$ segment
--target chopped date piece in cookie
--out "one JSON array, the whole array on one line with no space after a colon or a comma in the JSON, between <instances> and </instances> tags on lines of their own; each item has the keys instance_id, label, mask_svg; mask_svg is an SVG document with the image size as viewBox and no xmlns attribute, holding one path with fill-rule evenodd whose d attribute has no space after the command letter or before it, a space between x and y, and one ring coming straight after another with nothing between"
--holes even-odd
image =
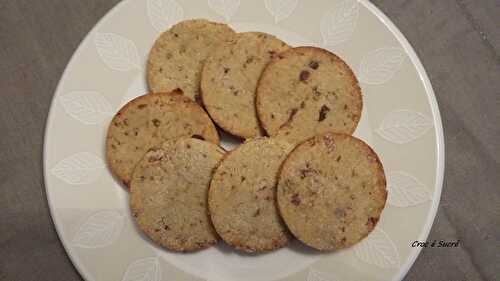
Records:
<instances>
[{"instance_id":1,"label":"chopped date piece in cookie","mask_svg":"<svg viewBox=\"0 0 500 281\"><path fill-rule=\"evenodd\" d=\"M317 61L313 61L315 60L311 61L309 64L309 67L315 70L318 69L319 65L319 62Z\"/></svg>"},{"instance_id":2,"label":"chopped date piece in cookie","mask_svg":"<svg viewBox=\"0 0 500 281\"><path fill-rule=\"evenodd\" d=\"M296 194L293 194L291 199L291 203L297 206L300 205L301 201L298 193L294 193Z\"/></svg>"},{"instance_id":3,"label":"chopped date piece in cookie","mask_svg":"<svg viewBox=\"0 0 500 281\"><path fill-rule=\"evenodd\" d=\"M300 73L299 80L304 82L308 80L310 76L310 72L306 70L304 70Z\"/></svg>"},{"instance_id":4,"label":"chopped date piece in cookie","mask_svg":"<svg viewBox=\"0 0 500 281\"><path fill-rule=\"evenodd\" d=\"M321 122L325 119L327 115L330 110L329 106L323 105L320 110L319 115L318 121Z\"/></svg>"}]
</instances>

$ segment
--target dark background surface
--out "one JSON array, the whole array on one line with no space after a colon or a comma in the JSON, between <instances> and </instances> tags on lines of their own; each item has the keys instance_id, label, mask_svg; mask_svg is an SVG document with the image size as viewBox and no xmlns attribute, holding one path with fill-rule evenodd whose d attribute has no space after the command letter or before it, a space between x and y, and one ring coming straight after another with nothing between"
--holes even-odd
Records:
<instances>
[{"instance_id":1,"label":"dark background surface","mask_svg":"<svg viewBox=\"0 0 500 281\"><path fill-rule=\"evenodd\" d=\"M460 247L445 249L432 248L424 249L407 276L405 281L457 281L500 280L500 50L500 0L414 0L372 1L393 20L414 47L426 69L434 88L441 111L445 133L446 161L445 181L439 210L428 240L447 240L460 239ZM81 280L66 254L57 236L49 212L44 188L42 168L42 154L44 127L51 100L58 81L71 56L88 31L119 0L94 0L78 1L56 0L0 0L0 256L0 280L10 281Z\"/></svg>"}]
</instances>

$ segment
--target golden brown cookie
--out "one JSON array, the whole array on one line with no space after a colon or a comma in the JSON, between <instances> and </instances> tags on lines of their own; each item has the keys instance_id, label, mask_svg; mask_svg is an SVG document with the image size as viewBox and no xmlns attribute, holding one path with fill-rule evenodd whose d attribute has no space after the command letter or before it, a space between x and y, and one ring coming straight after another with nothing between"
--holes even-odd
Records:
<instances>
[{"instance_id":1,"label":"golden brown cookie","mask_svg":"<svg viewBox=\"0 0 500 281\"><path fill-rule=\"evenodd\" d=\"M149 149L159 145L167 140L187 136L197 136L215 144L219 144L219 137L216 128L204 110L197 104L183 95L181 91L175 91L171 93L156 93L141 96L124 105L114 117L109 126L106 141L106 152L107 162L111 170L126 186L130 182L134 167Z\"/></svg>"},{"instance_id":2,"label":"golden brown cookie","mask_svg":"<svg viewBox=\"0 0 500 281\"><path fill-rule=\"evenodd\" d=\"M290 154L283 164L277 189L277 201L281 215L289 229L295 237L311 247L324 251L335 250L348 247L360 241L372 231L379 219L387 198L386 181L382 165L376 154L366 143L352 136L341 134L327 133L310 139L297 146Z\"/></svg>"},{"instance_id":3,"label":"golden brown cookie","mask_svg":"<svg viewBox=\"0 0 500 281\"><path fill-rule=\"evenodd\" d=\"M361 116L362 106L362 98L361 91L356 78L349 66L341 58L326 50L313 47L299 47L283 52L267 66L262 75L257 88L256 107L258 116L262 126L270 136L279 136L292 143L298 143L315 135L331 131L341 133L352 134L356 128Z\"/></svg>"},{"instance_id":4,"label":"golden brown cookie","mask_svg":"<svg viewBox=\"0 0 500 281\"><path fill-rule=\"evenodd\" d=\"M279 215L275 200L277 177L280 165L292 147L288 143L266 138L258 138L246 142L226 155L214 174L209 191L209 210L215 229L224 241L235 248L249 252L258 252L274 250L285 246L289 240L289 235Z\"/></svg>"},{"instance_id":5,"label":"golden brown cookie","mask_svg":"<svg viewBox=\"0 0 500 281\"><path fill-rule=\"evenodd\" d=\"M187 252L206 248L216 243L218 238L209 218L207 207L207 193L213 171L225 153L223 149L212 143L192 138L182 138L168 141L159 146L148 151L143 158L135 168L130 186L130 206L134 217L140 229L152 240L161 246L173 251Z\"/></svg>"},{"instance_id":6,"label":"golden brown cookie","mask_svg":"<svg viewBox=\"0 0 500 281\"><path fill-rule=\"evenodd\" d=\"M245 139L260 136L262 132L257 119L255 107L255 93L258 81L266 65L278 54L290 48L287 44L272 35L259 32L246 32L237 34L232 41L219 46L206 61L202 74L201 87L203 104L214 121L227 132Z\"/></svg>"},{"instance_id":7,"label":"golden brown cookie","mask_svg":"<svg viewBox=\"0 0 500 281\"><path fill-rule=\"evenodd\" d=\"M171 91L178 88L182 90L186 96L194 100L200 100L199 89L202 68L205 61L209 54L215 49L217 45L224 42L234 35L234 31L227 25L200 19L182 21L175 25L170 29L162 34L156 41L149 54L147 66L147 80L150 91L155 92L162 92Z\"/></svg>"}]
</instances>

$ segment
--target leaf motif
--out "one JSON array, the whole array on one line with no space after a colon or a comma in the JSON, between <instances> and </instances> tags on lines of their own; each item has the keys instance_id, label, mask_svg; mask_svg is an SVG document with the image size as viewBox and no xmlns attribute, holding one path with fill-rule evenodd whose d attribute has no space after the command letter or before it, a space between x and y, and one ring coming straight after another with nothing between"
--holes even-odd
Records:
<instances>
[{"instance_id":1,"label":"leaf motif","mask_svg":"<svg viewBox=\"0 0 500 281\"><path fill-rule=\"evenodd\" d=\"M108 246L117 240L120 235L124 225L124 216L116 211L101 211L94 214L81 225L73 240L74 245L81 248L100 248Z\"/></svg>"},{"instance_id":2,"label":"leaf motif","mask_svg":"<svg viewBox=\"0 0 500 281\"><path fill-rule=\"evenodd\" d=\"M113 114L111 105L104 96L97 92L91 91L75 91L59 97L61 103L66 113L81 122L88 125L92 125L100 123L108 119Z\"/></svg>"},{"instance_id":3,"label":"leaf motif","mask_svg":"<svg viewBox=\"0 0 500 281\"><path fill-rule=\"evenodd\" d=\"M336 281L337 279L330 273L327 274L329 275L328 277L326 273L317 271L311 268L310 268L308 273L307 280L308 281Z\"/></svg>"},{"instance_id":4,"label":"leaf motif","mask_svg":"<svg viewBox=\"0 0 500 281\"><path fill-rule=\"evenodd\" d=\"M98 53L101 58L108 67L114 70L121 71L128 71L134 69L141 69L139 55L136 46L134 42L122 36L112 33L96 33L94 40L95 45Z\"/></svg>"},{"instance_id":5,"label":"leaf motif","mask_svg":"<svg viewBox=\"0 0 500 281\"><path fill-rule=\"evenodd\" d=\"M359 71L359 80L364 83L376 85L385 83L392 79L395 73L399 71L403 62L406 57L406 55L403 49L394 47L387 47L378 49L369 53L362 59Z\"/></svg>"},{"instance_id":6,"label":"leaf motif","mask_svg":"<svg viewBox=\"0 0 500 281\"><path fill-rule=\"evenodd\" d=\"M137 75L136 77L131 80L132 81L122 97L120 104L118 104L118 109L119 109L126 104L132 100L138 97L143 95L148 92L148 88L146 84L145 77L142 75Z\"/></svg>"},{"instance_id":7,"label":"leaf motif","mask_svg":"<svg viewBox=\"0 0 500 281\"><path fill-rule=\"evenodd\" d=\"M298 5L298 0L265 0L265 5L270 14L274 16L275 23L277 23L289 17L294 11Z\"/></svg>"},{"instance_id":8,"label":"leaf motif","mask_svg":"<svg viewBox=\"0 0 500 281\"><path fill-rule=\"evenodd\" d=\"M379 227L376 227L369 236L354 246L355 255L361 260L367 263L375 265L382 268L398 268L400 265L400 259L399 254L396 247L394 243L386 233Z\"/></svg>"},{"instance_id":9,"label":"leaf motif","mask_svg":"<svg viewBox=\"0 0 500 281\"><path fill-rule=\"evenodd\" d=\"M417 139L425 134L433 125L432 121L422 114L421 113L407 110L398 110L390 112L385 118L380 126L376 131L380 136L389 141L394 143L401 144L407 143Z\"/></svg>"},{"instance_id":10,"label":"leaf motif","mask_svg":"<svg viewBox=\"0 0 500 281\"><path fill-rule=\"evenodd\" d=\"M129 102L138 97L143 95L145 95L138 92L127 92L123 97L119 108L121 108Z\"/></svg>"},{"instance_id":11,"label":"leaf motif","mask_svg":"<svg viewBox=\"0 0 500 281\"><path fill-rule=\"evenodd\" d=\"M184 16L184 11L181 5L174 0L147 0L147 8L149 19L152 25L158 32L162 32L168 29L173 25L178 22L182 20Z\"/></svg>"},{"instance_id":12,"label":"leaf motif","mask_svg":"<svg viewBox=\"0 0 500 281\"><path fill-rule=\"evenodd\" d=\"M208 0L208 4L210 8L218 14L222 16L228 21L234 16L238 9L240 5L240 0Z\"/></svg>"},{"instance_id":13,"label":"leaf motif","mask_svg":"<svg viewBox=\"0 0 500 281\"><path fill-rule=\"evenodd\" d=\"M62 160L55 165L51 170L51 173L55 176L71 185L80 185L89 184L97 180L101 175L104 169L105 164L101 159L93 154L86 152L80 152Z\"/></svg>"},{"instance_id":14,"label":"leaf motif","mask_svg":"<svg viewBox=\"0 0 500 281\"><path fill-rule=\"evenodd\" d=\"M359 6L357 0L344 0L333 7L324 15L321 21L320 26L321 33L324 41L323 44L326 46L334 46L349 40L354 32L355 31L359 15Z\"/></svg>"},{"instance_id":15,"label":"leaf motif","mask_svg":"<svg viewBox=\"0 0 500 281\"><path fill-rule=\"evenodd\" d=\"M388 182L388 204L399 207L407 207L417 205L432 199L431 198L431 194L421 182L413 176L407 173L401 171L391 172L387 174Z\"/></svg>"},{"instance_id":16,"label":"leaf motif","mask_svg":"<svg viewBox=\"0 0 500 281\"><path fill-rule=\"evenodd\" d=\"M154 257L149 257L151 258L146 258L138 260L130 264L127 269L121 281L161 281L161 271L158 258Z\"/></svg>"}]
</instances>

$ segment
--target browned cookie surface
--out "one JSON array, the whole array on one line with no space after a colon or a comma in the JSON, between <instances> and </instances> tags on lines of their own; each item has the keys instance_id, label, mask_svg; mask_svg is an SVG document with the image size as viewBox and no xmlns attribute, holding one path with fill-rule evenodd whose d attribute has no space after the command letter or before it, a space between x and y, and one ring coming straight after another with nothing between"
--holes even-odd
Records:
<instances>
[{"instance_id":1,"label":"browned cookie surface","mask_svg":"<svg viewBox=\"0 0 500 281\"><path fill-rule=\"evenodd\" d=\"M183 252L199 250L210 246L216 243L218 238L209 218L207 206L207 192L213 171L225 153L223 149L211 143L196 139L188 138L179 138L181 139L167 141L160 146L149 150L135 169L130 187L130 206L134 217L140 229L153 241L170 250Z\"/></svg>"},{"instance_id":2,"label":"browned cookie surface","mask_svg":"<svg viewBox=\"0 0 500 281\"><path fill-rule=\"evenodd\" d=\"M281 214L288 227L295 237L310 246L319 250L334 250L348 247L358 242L369 234L373 230L379 219L387 198L386 181L382 165L374 151L362 141L349 135L329 133L317 136L302 143L293 150L285 161L282 167L277 190L277 200Z\"/></svg>"},{"instance_id":3,"label":"browned cookie surface","mask_svg":"<svg viewBox=\"0 0 500 281\"><path fill-rule=\"evenodd\" d=\"M267 66L262 75L257 90L256 107L259 119L263 127L270 136L278 136L292 143L298 143L315 135L332 131L340 133L352 134L356 128L361 116L362 106L362 97L360 88L357 80L349 66L341 58L326 50L313 47L299 47L283 52Z\"/></svg>"},{"instance_id":4,"label":"browned cookie surface","mask_svg":"<svg viewBox=\"0 0 500 281\"><path fill-rule=\"evenodd\" d=\"M209 209L213 223L217 232L229 245L248 252L260 252L273 250L285 246L289 240L289 234L278 213L275 198L277 178L280 165L292 147L287 143L267 138L258 138L246 142L234 150L228 153L217 169L210 184L209 197Z\"/></svg>"},{"instance_id":5,"label":"browned cookie surface","mask_svg":"<svg viewBox=\"0 0 500 281\"><path fill-rule=\"evenodd\" d=\"M182 21L175 25L170 29L162 34L156 41L149 54L147 66L147 80L150 91L155 92L160 92L171 91L178 88L182 90L186 96L194 100L200 100L200 95L199 90L201 73L204 62L210 53L220 44L224 42L234 35L234 31L227 25L200 19Z\"/></svg>"},{"instance_id":6,"label":"browned cookie surface","mask_svg":"<svg viewBox=\"0 0 500 281\"><path fill-rule=\"evenodd\" d=\"M258 81L264 68L277 54L290 48L287 44L272 35L259 32L246 32L237 34L232 41L219 46L207 60L203 70L201 85L203 103L209 114L220 127L232 134L246 139L263 135L256 115L255 104L255 94Z\"/></svg>"},{"instance_id":7,"label":"browned cookie surface","mask_svg":"<svg viewBox=\"0 0 500 281\"><path fill-rule=\"evenodd\" d=\"M203 109L197 104L178 91L171 93L158 93L141 96L131 101L121 108L111 121L108 129L106 141L106 154L107 162L111 170L127 186L131 178L134 167L149 149L162 143L167 140L188 136L197 136L215 144L219 144L219 136L213 123Z\"/></svg>"}]
</instances>

